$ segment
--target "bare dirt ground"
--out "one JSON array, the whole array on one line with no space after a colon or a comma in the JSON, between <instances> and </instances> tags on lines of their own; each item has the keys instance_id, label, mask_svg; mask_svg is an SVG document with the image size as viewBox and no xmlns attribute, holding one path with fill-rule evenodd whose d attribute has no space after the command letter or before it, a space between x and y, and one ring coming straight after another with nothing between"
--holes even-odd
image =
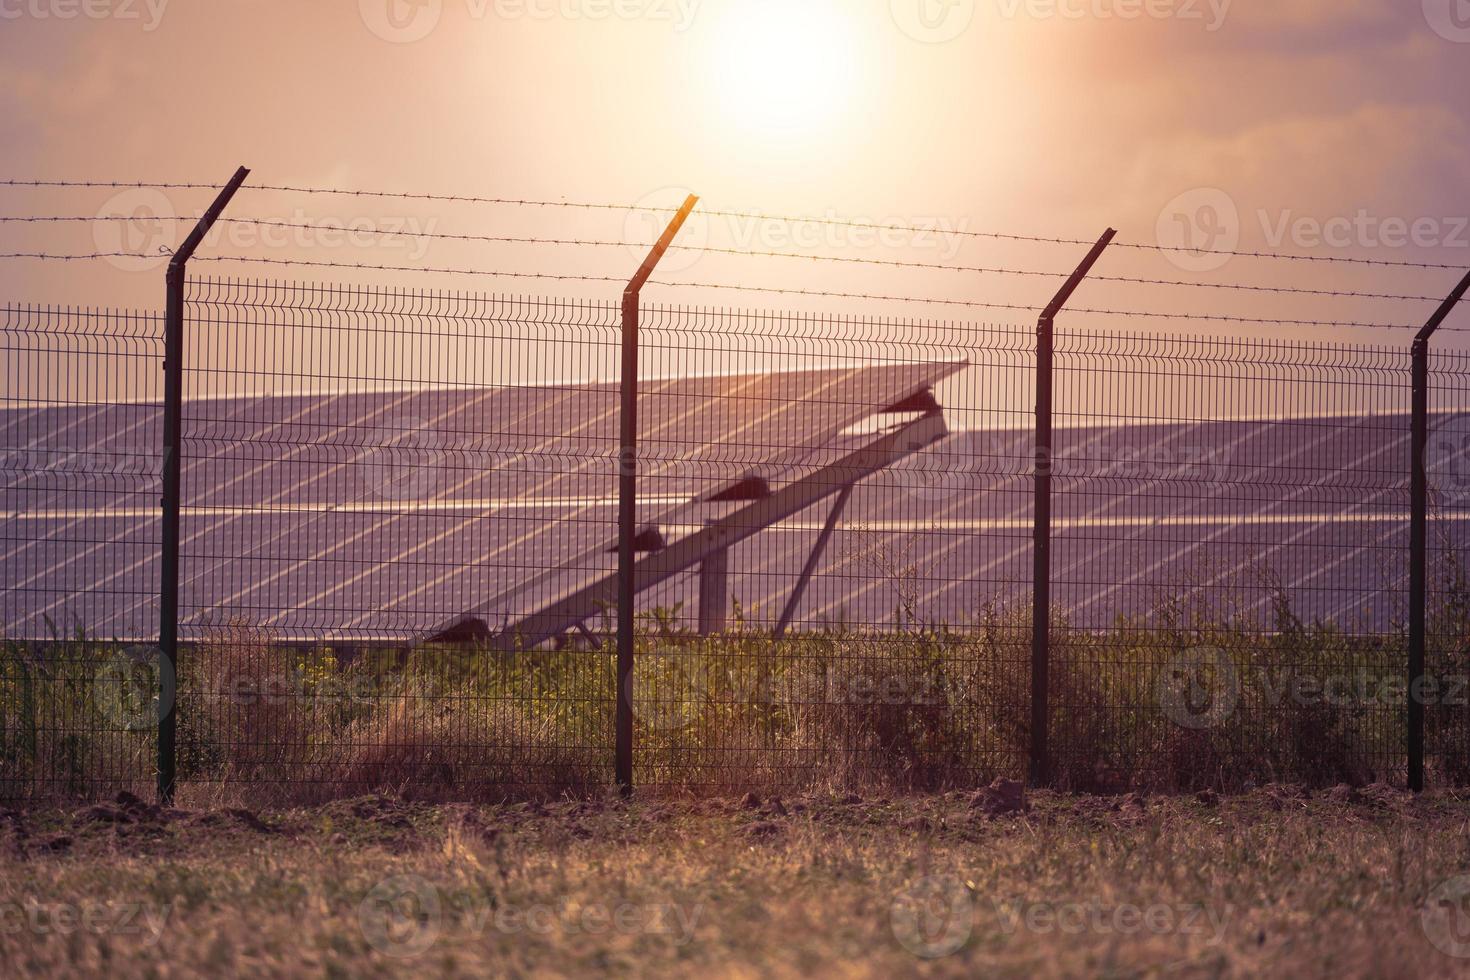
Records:
<instances>
[{"instance_id":1,"label":"bare dirt ground","mask_svg":"<svg viewBox=\"0 0 1470 980\"><path fill-rule=\"evenodd\" d=\"M493 806L432 805L373 795L294 811L162 810L131 797L66 811L0 810L0 958L6 975L221 976L559 975L844 976L1470 976L1470 803L1450 794L1414 797L1382 787L1313 794L1285 785L1222 799L1029 795L1024 802L1004 790L889 800L825 796L684 801L574 801Z\"/></svg>"}]
</instances>

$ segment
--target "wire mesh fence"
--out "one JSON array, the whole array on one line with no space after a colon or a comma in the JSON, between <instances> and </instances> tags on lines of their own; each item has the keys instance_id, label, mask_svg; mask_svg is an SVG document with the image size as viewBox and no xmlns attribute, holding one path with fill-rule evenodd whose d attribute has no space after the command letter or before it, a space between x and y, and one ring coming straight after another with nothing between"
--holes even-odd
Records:
<instances>
[{"instance_id":1,"label":"wire mesh fence","mask_svg":"<svg viewBox=\"0 0 1470 980\"><path fill-rule=\"evenodd\" d=\"M1424 700L1427 778L1440 784L1463 784L1470 776L1470 578L1467 574L1465 551L1470 534L1470 417L1465 394L1470 391L1470 358L1462 353L1436 352L1431 355L1429 381L1430 438L1426 456L1430 495L1427 577L1428 588Z\"/></svg>"},{"instance_id":2,"label":"wire mesh fence","mask_svg":"<svg viewBox=\"0 0 1470 980\"><path fill-rule=\"evenodd\" d=\"M178 737L180 793L233 790L302 800L385 788L441 797L600 791L614 776L618 311L614 304L346 286L193 278L186 296ZM633 691L635 784L672 792L764 786L949 789L1027 772L1031 737L1036 337L1031 327L644 306L641 350L637 643ZM1062 332L1057 337L1051 668L1051 747L1056 782L1077 789L1174 788L1254 780L1402 780L1405 757L1409 360L1398 348ZM151 783L157 658L160 317L7 309L5 665L0 691L0 796L92 795ZM1450 682L1465 656L1460 424L1466 360L1441 354L1433 366L1436 509L1430 672ZM1457 782L1465 766L1466 710L1445 700L1429 712L1431 778ZM137 462L138 471L96 479L102 463ZM56 465L70 445L85 466Z\"/></svg>"},{"instance_id":3,"label":"wire mesh fence","mask_svg":"<svg viewBox=\"0 0 1470 980\"><path fill-rule=\"evenodd\" d=\"M1393 348L1280 342L1073 334L1058 342L1057 563L1052 571L1061 644L1053 650L1059 776L1072 783L1127 784L1143 772L1164 783L1207 784L1226 771L1240 779L1362 783L1404 777L1404 699L1383 688L1404 683L1406 652L1403 635L1408 569L1409 356Z\"/></svg>"},{"instance_id":4,"label":"wire mesh fence","mask_svg":"<svg viewBox=\"0 0 1470 980\"><path fill-rule=\"evenodd\" d=\"M153 710L144 692L152 685L151 645L158 629L158 555L159 406L162 354L161 317L150 314L33 306L0 307L4 351L0 427L0 497L4 501L3 570L0 609L5 645L0 670L0 798L56 793L75 795L149 789L153 753ZM99 643L90 627L126 607L135 611L115 632L122 642Z\"/></svg>"}]
</instances>

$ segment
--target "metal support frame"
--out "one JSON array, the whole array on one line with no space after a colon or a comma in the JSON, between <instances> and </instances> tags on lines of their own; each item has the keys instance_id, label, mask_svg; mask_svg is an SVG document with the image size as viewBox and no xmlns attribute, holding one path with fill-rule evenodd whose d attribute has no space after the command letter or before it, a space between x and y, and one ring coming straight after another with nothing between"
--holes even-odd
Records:
<instances>
[{"instance_id":1,"label":"metal support frame","mask_svg":"<svg viewBox=\"0 0 1470 980\"><path fill-rule=\"evenodd\" d=\"M701 530L674 541L662 551L646 554L635 562L636 593L649 589L676 575L693 568L715 552L726 550L778 523L949 435L942 416L936 415L915 420L799 480L710 523ZM607 606L620 592L625 581L621 569L581 588L494 635L484 637L487 645L509 652L528 649L571 629Z\"/></svg>"},{"instance_id":2,"label":"metal support frame","mask_svg":"<svg viewBox=\"0 0 1470 980\"><path fill-rule=\"evenodd\" d=\"M1054 320L1111 243L1117 232L1109 227L1040 315L1037 330L1035 493L1033 543L1033 612L1030 759L1030 778L1033 785L1045 785L1051 782L1049 739L1049 673L1051 616L1050 603L1050 569L1053 424Z\"/></svg>"},{"instance_id":3,"label":"metal support frame","mask_svg":"<svg viewBox=\"0 0 1470 980\"><path fill-rule=\"evenodd\" d=\"M689 195L624 290L622 303L620 444L619 459L619 582L617 612L617 697L615 752L616 781L623 795L631 793L633 782L633 676L635 633L634 589L636 524L638 353L639 304L641 289L698 202L697 196Z\"/></svg>"},{"instance_id":4,"label":"metal support frame","mask_svg":"<svg viewBox=\"0 0 1470 980\"><path fill-rule=\"evenodd\" d=\"M171 258L166 273L166 286L164 415L163 422L161 563L159 648L160 652L157 749L157 794L160 805L172 805L177 781L176 754L177 730L177 676L181 492L182 414L184 357L184 292L187 263L250 172L246 167L239 167Z\"/></svg>"},{"instance_id":5,"label":"metal support frame","mask_svg":"<svg viewBox=\"0 0 1470 980\"><path fill-rule=\"evenodd\" d=\"M605 556L618 554L617 531L610 540L593 546L550 569L516 582L512 587L429 630L411 645L477 643L509 652L529 650L555 635L552 631L572 629L579 622L602 616L615 605L616 594L599 598L599 604L582 610L579 617L562 621L547 619L551 609L561 609L562 598L582 588L566 580L584 581L587 570L601 566ZM747 504L772 497L772 486L789 467L785 465L769 465L693 497L689 502L658 514L638 528L638 539L658 540L658 547L634 548L641 556L668 546L663 539L663 529L708 524L710 504ZM926 414L942 414L937 402L923 393L935 383L964 368L964 362L935 366L936 374L903 395L902 405L924 403ZM535 595L538 606L528 614L509 611L525 608L527 595ZM826 434L828 438L862 419L857 417Z\"/></svg>"},{"instance_id":6,"label":"metal support frame","mask_svg":"<svg viewBox=\"0 0 1470 980\"><path fill-rule=\"evenodd\" d=\"M822 530L804 566L799 578L774 630L774 637L779 640L788 628L803 597L808 584L853 491L854 485L850 483L843 487L829 514Z\"/></svg>"},{"instance_id":7,"label":"metal support frame","mask_svg":"<svg viewBox=\"0 0 1470 980\"><path fill-rule=\"evenodd\" d=\"M1414 339L1412 350L1412 427L1410 558L1410 585L1407 732L1408 784L1410 790L1417 793L1424 789L1425 763L1425 713L1424 696L1427 643L1427 611L1428 479L1427 475L1429 368L1429 340L1470 290L1470 274L1467 274Z\"/></svg>"},{"instance_id":8,"label":"metal support frame","mask_svg":"<svg viewBox=\"0 0 1470 980\"><path fill-rule=\"evenodd\" d=\"M699 597L698 630L700 635L709 636L723 632L727 628L728 590L728 549L722 549L706 556L701 562L699 568Z\"/></svg>"}]
</instances>

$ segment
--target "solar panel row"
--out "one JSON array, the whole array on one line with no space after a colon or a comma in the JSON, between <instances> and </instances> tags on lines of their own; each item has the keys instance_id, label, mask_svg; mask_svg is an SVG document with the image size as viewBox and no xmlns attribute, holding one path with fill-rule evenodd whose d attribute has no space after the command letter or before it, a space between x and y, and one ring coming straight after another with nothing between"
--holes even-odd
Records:
<instances>
[{"instance_id":1,"label":"solar panel row","mask_svg":"<svg viewBox=\"0 0 1470 980\"><path fill-rule=\"evenodd\" d=\"M226 622L249 622L284 638L411 638L500 594L507 597L503 615L525 614L555 590L533 588L534 576L580 555L558 589L611 569L614 394L606 384L517 390L516 413L503 415L505 389L214 400L190 405L192 453L186 472L184 596L188 634ZM1395 416L1076 427L1058 434L1056 594L1073 624L1106 626L1117 613L1139 614L1192 580L1203 588L1258 572L1246 605L1262 614L1270 601L1264 582L1279 581L1303 613L1381 631L1396 617L1404 575L1406 419ZM800 611L800 622L887 623L902 603L930 622L964 623L990 598L1022 598L1030 584L1030 433L1001 430L959 433L861 484ZM717 510L686 507L689 497L756 468L808 471L859 439L831 435L932 380L936 367L671 380L651 391L643 513L671 539L692 532ZM7 637L41 637L47 618L106 636L149 638L156 632L157 518L136 496L156 475L8 464L3 487L7 527L0 545L6 576L0 619ZM0 421L10 453L50 454L96 435L93 458L106 458L154 435L147 405L7 409ZM775 618L826 516L814 507L732 550L728 590L756 621ZM730 442L694 448L673 437L692 412L716 412ZM644 601L697 609L688 576L651 591ZM405 407L429 424L416 428L366 425ZM904 554L910 581L898 582L874 556ZM1450 508L1439 524L1453 538L1464 533L1469 515ZM340 504L343 480L363 482L361 496ZM782 405L801 405L801 426L780 418ZM790 431L808 431L828 440L794 443ZM276 421L249 439L248 419ZM536 430L571 433L537 444ZM89 487L83 506L76 506L79 475ZM801 390L832 393L827 399L798 397Z\"/></svg>"},{"instance_id":2,"label":"solar panel row","mask_svg":"<svg viewBox=\"0 0 1470 980\"><path fill-rule=\"evenodd\" d=\"M1221 566L1262 572L1257 580L1236 576L1257 593L1247 606L1258 615L1269 609L1263 583L1276 580L1296 600L1299 614L1379 632L1402 613L1407 522L1324 513L1311 519L1254 520L1226 517L1136 521L1125 538L1060 521L1053 540L1060 555L1054 589L1063 617L1076 625L1106 626L1118 614L1141 615L1194 577L1207 587L1225 581ZM212 625L259 624L283 639L342 637L410 640L467 611L541 561L543 539L489 562L466 549L437 552L432 563L397 560L392 552L363 547L343 556L325 555L282 573L275 555L250 555L252 541L289 538L301 522L262 514L224 529L213 521L190 523L195 536L184 594L219 597L208 606L186 601L184 621L194 635ZM1022 599L1030 586L1030 529L1018 523L904 522L902 529L872 521L874 492L855 493L848 514L861 531L840 530L807 595L800 617L806 623L889 624L911 588L922 621L953 625L971 623L989 599ZM84 627L95 636L147 639L156 633L156 518L94 518L63 535L47 520L13 519L5 542L7 567L15 576L4 591L4 633L14 639L46 636L45 619ZM730 592L753 622L773 623L821 526L818 514L774 526L758 543L736 546L730 562ZM613 507L593 513L583 530L562 526L553 543L570 550L601 540L616 518ZM901 548L915 559L910 581L896 582L881 568L864 562L863 553ZM684 603L690 620L697 611L696 590L686 581L650 592L647 605ZM1470 518L1458 514L1439 523L1446 533L1462 537L1470 528ZM98 558L73 567L52 554L95 549ZM360 527L374 536L398 534L395 524L367 518ZM462 570L424 590L423 578L462 561ZM529 513L524 520L544 525L558 518L555 508ZM21 554L15 545L40 536L47 543ZM506 616L533 612L529 603L503 609ZM444 518L445 530L463 529L464 518ZM299 602L303 595L326 597L310 606ZM1101 568L1125 570L1120 580Z\"/></svg>"}]
</instances>

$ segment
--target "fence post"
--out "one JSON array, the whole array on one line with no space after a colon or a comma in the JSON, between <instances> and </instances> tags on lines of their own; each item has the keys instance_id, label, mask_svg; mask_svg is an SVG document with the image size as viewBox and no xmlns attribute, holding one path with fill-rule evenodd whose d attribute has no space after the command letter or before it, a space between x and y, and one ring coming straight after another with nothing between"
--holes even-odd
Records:
<instances>
[{"instance_id":1,"label":"fence post","mask_svg":"<svg viewBox=\"0 0 1470 980\"><path fill-rule=\"evenodd\" d=\"M633 784L633 673L635 636L636 496L639 297L645 283L699 200L695 195L689 195L624 290L622 304L620 406L618 581L617 624L617 696L615 746L616 781L623 796L631 793Z\"/></svg>"},{"instance_id":2,"label":"fence post","mask_svg":"<svg viewBox=\"0 0 1470 980\"><path fill-rule=\"evenodd\" d=\"M1427 588L1428 486L1427 470L1428 424L1429 340L1470 289L1469 273L1415 337L1412 349L1412 397L1409 651L1407 725L1408 786L1415 793L1424 790L1425 750L1424 680L1426 663L1428 592Z\"/></svg>"},{"instance_id":3,"label":"fence post","mask_svg":"<svg viewBox=\"0 0 1470 980\"><path fill-rule=\"evenodd\" d=\"M1052 778L1048 736L1049 732L1050 588L1051 503L1053 444L1054 321L1058 314L1113 240L1117 232L1110 228L1105 232L1041 314L1037 328L1035 491L1033 541L1033 604L1030 766L1030 782L1038 786L1049 784Z\"/></svg>"},{"instance_id":4,"label":"fence post","mask_svg":"<svg viewBox=\"0 0 1470 980\"><path fill-rule=\"evenodd\" d=\"M176 757L177 646L178 630L183 376L184 364L184 288L187 262L250 172L240 166L169 261L166 274L165 361L162 476L162 500L158 722L157 741L157 794L160 805L172 805L177 782Z\"/></svg>"}]
</instances>

